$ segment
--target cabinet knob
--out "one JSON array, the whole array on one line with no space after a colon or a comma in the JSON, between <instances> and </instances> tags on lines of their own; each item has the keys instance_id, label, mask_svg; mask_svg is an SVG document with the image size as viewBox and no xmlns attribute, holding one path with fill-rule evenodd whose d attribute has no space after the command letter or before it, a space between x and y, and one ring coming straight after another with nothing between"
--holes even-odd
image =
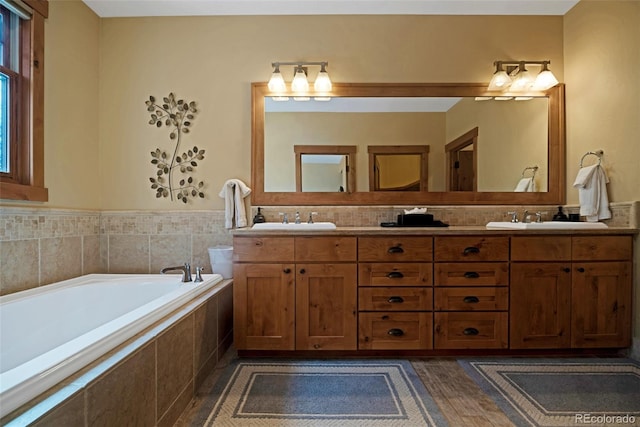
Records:
<instances>
[{"instance_id":1,"label":"cabinet knob","mask_svg":"<svg viewBox=\"0 0 640 427\"><path fill-rule=\"evenodd\" d=\"M398 246L393 246L388 249L388 253L403 253L404 251L402 247Z\"/></svg>"},{"instance_id":2,"label":"cabinet knob","mask_svg":"<svg viewBox=\"0 0 640 427\"><path fill-rule=\"evenodd\" d=\"M473 279L478 278L480 277L479 273L475 272L465 272L464 274L464 278Z\"/></svg>"},{"instance_id":3,"label":"cabinet knob","mask_svg":"<svg viewBox=\"0 0 640 427\"><path fill-rule=\"evenodd\" d=\"M387 274L388 279L389 278L402 278L404 277L403 273L399 272L391 272Z\"/></svg>"},{"instance_id":4,"label":"cabinet knob","mask_svg":"<svg viewBox=\"0 0 640 427\"><path fill-rule=\"evenodd\" d=\"M583 267L579 267L578 269L577 267L577 271L581 273L585 272L585 269Z\"/></svg>"},{"instance_id":5,"label":"cabinet knob","mask_svg":"<svg viewBox=\"0 0 640 427\"><path fill-rule=\"evenodd\" d=\"M303 268L304 269L300 269L299 272L301 274L305 274L306 272L307 271Z\"/></svg>"},{"instance_id":6,"label":"cabinet knob","mask_svg":"<svg viewBox=\"0 0 640 427\"><path fill-rule=\"evenodd\" d=\"M404 301L402 297L398 296L390 296L388 300L389 303L403 303Z\"/></svg>"},{"instance_id":7,"label":"cabinet knob","mask_svg":"<svg viewBox=\"0 0 640 427\"><path fill-rule=\"evenodd\" d=\"M474 336L479 334L479 332L476 328L470 327L463 330L463 334L469 336Z\"/></svg>"},{"instance_id":8,"label":"cabinet knob","mask_svg":"<svg viewBox=\"0 0 640 427\"><path fill-rule=\"evenodd\" d=\"M464 255L477 254L480 252L479 248L475 247L468 247L464 249L463 254Z\"/></svg>"},{"instance_id":9,"label":"cabinet knob","mask_svg":"<svg viewBox=\"0 0 640 427\"><path fill-rule=\"evenodd\" d=\"M571 271L570 268L566 267L562 269L564 271L562 272L569 273Z\"/></svg>"},{"instance_id":10,"label":"cabinet knob","mask_svg":"<svg viewBox=\"0 0 640 427\"><path fill-rule=\"evenodd\" d=\"M291 269L290 268L286 268L282 271L286 274L287 274L291 273Z\"/></svg>"},{"instance_id":11,"label":"cabinet knob","mask_svg":"<svg viewBox=\"0 0 640 427\"><path fill-rule=\"evenodd\" d=\"M393 336L399 337L404 335L404 331L401 329L397 328L393 328L388 331L388 335Z\"/></svg>"},{"instance_id":12,"label":"cabinet knob","mask_svg":"<svg viewBox=\"0 0 640 427\"><path fill-rule=\"evenodd\" d=\"M475 296L467 296L463 298L463 302L466 303L477 303L479 302L479 298Z\"/></svg>"}]
</instances>

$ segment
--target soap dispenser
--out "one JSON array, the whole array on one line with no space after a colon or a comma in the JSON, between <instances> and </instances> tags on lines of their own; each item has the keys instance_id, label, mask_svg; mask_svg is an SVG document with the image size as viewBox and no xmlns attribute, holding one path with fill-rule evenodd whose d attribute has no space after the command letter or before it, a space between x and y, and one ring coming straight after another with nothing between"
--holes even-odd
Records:
<instances>
[{"instance_id":1,"label":"soap dispenser","mask_svg":"<svg viewBox=\"0 0 640 427\"><path fill-rule=\"evenodd\" d=\"M558 207L558 212L553 216L552 221L569 221L569 219L565 213L563 211L562 205Z\"/></svg>"},{"instance_id":2,"label":"soap dispenser","mask_svg":"<svg viewBox=\"0 0 640 427\"><path fill-rule=\"evenodd\" d=\"M258 206L258 211L256 215L254 216L253 221L254 224L267 222L264 216L261 212L261 208L259 207Z\"/></svg>"}]
</instances>

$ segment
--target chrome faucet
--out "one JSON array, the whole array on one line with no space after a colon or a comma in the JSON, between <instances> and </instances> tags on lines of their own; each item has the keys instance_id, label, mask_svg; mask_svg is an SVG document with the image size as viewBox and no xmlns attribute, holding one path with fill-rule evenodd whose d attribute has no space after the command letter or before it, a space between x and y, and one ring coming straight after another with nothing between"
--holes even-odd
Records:
<instances>
[{"instance_id":1,"label":"chrome faucet","mask_svg":"<svg viewBox=\"0 0 640 427\"><path fill-rule=\"evenodd\" d=\"M279 215L283 217L282 222L283 224L287 224L289 223L288 218L288 214L286 213L279 213Z\"/></svg>"},{"instance_id":2,"label":"chrome faucet","mask_svg":"<svg viewBox=\"0 0 640 427\"><path fill-rule=\"evenodd\" d=\"M204 267L196 267L196 276L194 280L194 283L202 282L204 281L201 275L201 274L204 269Z\"/></svg>"},{"instance_id":3,"label":"chrome faucet","mask_svg":"<svg viewBox=\"0 0 640 427\"><path fill-rule=\"evenodd\" d=\"M506 213L509 215L511 215L511 223L518 223L519 221L517 217L517 211L511 211Z\"/></svg>"},{"instance_id":4,"label":"chrome faucet","mask_svg":"<svg viewBox=\"0 0 640 427\"><path fill-rule=\"evenodd\" d=\"M296 211L295 216L295 224L300 224L301 222L301 217L299 211Z\"/></svg>"},{"instance_id":5,"label":"chrome faucet","mask_svg":"<svg viewBox=\"0 0 640 427\"><path fill-rule=\"evenodd\" d=\"M317 212L310 212L309 215L308 220L308 224L312 224L314 223L313 218L314 215L317 215Z\"/></svg>"},{"instance_id":6,"label":"chrome faucet","mask_svg":"<svg viewBox=\"0 0 640 427\"><path fill-rule=\"evenodd\" d=\"M192 281L190 264L185 262L184 266L169 267L163 268L160 272L161 274L165 274L170 271L182 271L182 277L181 281L184 282L190 282Z\"/></svg>"}]
</instances>

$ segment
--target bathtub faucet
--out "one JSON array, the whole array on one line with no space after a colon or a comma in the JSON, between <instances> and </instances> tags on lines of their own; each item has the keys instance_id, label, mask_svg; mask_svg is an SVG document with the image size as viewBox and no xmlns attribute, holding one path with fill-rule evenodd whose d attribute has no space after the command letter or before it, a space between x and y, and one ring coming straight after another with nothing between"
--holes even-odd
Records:
<instances>
[{"instance_id":1,"label":"bathtub faucet","mask_svg":"<svg viewBox=\"0 0 640 427\"><path fill-rule=\"evenodd\" d=\"M170 271L182 271L182 282L191 282L192 280L191 272L191 268L189 263L185 263L184 266L169 267L163 268L160 272L161 274L165 274Z\"/></svg>"}]
</instances>

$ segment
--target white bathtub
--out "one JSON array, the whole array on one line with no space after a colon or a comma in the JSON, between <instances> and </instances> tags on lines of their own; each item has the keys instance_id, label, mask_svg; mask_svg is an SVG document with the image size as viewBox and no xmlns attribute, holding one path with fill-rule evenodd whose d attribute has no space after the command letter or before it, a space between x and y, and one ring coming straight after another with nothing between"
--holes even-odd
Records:
<instances>
[{"instance_id":1,"label":"white bathtub","mask_svg":"<svg viewBox=\"0 0 640 427\"><path fill-rule=\"evenodd\" d=\"M179 275L133 275L93 274L0 297L0 407L1 418L76 372L194 298L210 289L223 280L219 274L203 275L204 283L182 283Z\"/></svg>"}]
</instances>

